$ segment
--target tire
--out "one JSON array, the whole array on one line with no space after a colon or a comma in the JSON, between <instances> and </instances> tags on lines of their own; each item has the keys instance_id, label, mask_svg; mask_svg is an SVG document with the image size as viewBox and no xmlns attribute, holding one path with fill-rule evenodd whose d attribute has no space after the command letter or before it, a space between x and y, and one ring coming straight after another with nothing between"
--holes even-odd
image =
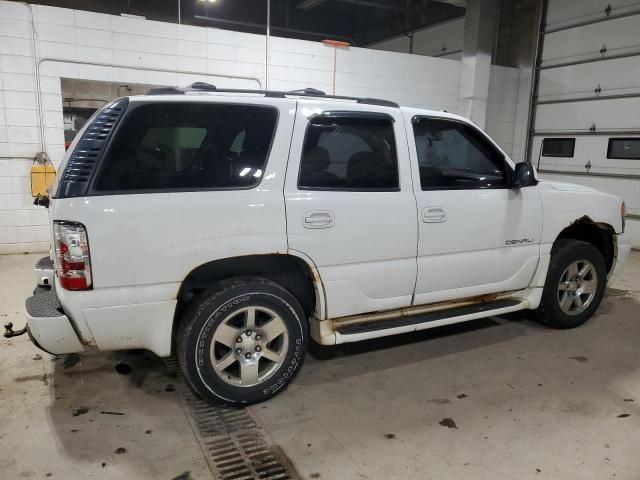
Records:
<instances>
[{"instance_id":1,"label":"tire","mask_svg":"<svg viewBox=\"0 0 640 480\"><path fill-rule=\"evenodd\" d=\"M538 317L541 323L552 328L563 329L575 328L585 323L595 313L601 302L606 288L607 272L604 258L600 251L591 244L583 241L568 239L563 239L558 241L552 250L550 263L547 275L540 306L537 310ZM584 272L581 278L580 272Z\"/></svg>"},{"instance_id":2,"label":"tire","mask_svg":"<svg viewBox=\"0 0 640 480\"><path fill-rule=\"evenodd\" d=\"M276 283L259 277L240 277L219 282L213 289L204 292L193 301L183 318L176 335L176 351L180 367L192 388L203 398L215 404L239 406L262 402L281 392L293 379L302 365L308 345L308 322L299 303L293 295Z\"/></svg>"}]
</instances>

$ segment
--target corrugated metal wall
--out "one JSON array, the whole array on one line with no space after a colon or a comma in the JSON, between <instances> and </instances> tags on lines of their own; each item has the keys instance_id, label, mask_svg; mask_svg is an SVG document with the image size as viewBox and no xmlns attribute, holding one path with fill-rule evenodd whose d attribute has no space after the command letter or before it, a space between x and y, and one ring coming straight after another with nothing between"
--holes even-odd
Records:
<instances>
[{"instance_id":1,"label":"corrugated metal wall","mask_svg":"<svg viewBox=\"0 0 640 480\"><path fill-rule=\"evenodd\" d=\"M541 38L541 48L537 66L537 94L533 103L529 158L538 167L543 177L566 180L587 185L622 196L627 203L629 229L634 246L640 247L640 0L549 0L546 10L546 20ZM553 145L553 139L560 140L561 145Z\"/></svg>"}]
</instances>

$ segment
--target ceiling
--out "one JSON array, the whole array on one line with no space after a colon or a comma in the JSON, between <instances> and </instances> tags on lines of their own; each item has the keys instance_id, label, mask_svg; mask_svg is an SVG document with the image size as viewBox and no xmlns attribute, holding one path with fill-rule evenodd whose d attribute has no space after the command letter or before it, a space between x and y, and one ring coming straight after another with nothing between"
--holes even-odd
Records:
<instances>
[{"instance_id":1,"label":"ceiling","mask_svg":"<svg viewBox=\"0 0 640 480\"><path fill-rule=\"evenodd\" d=\"M436 23L464 15L464 8L457 2L426 0L271 0L271 33L275 35L312 40L321 40L327 38L347 41L358 46L365 46L375 42ZM205 1L196 3L194 11L194 23L263 33L266 19L266 0L217 0L212 4Z\"/></svg>"},{"instance_id":2,"label":"ceiling","mask_svg":"<svg viewBox=\"0 0 640 480\"><path fill-rule=\"evenodd\" d=\"M385 39L464 15L465 0L271 0L271 18L270 23L272 35L311 40L333 39L347 41L356 46L366 46ZM114 14L126 13L144 16L149 19L173 22L178 22L178 5L179 3L182 23L229 29L264 34L267 15L267 0L162 0L39 0L34 3Z\"/></svg>"}]
</instances>

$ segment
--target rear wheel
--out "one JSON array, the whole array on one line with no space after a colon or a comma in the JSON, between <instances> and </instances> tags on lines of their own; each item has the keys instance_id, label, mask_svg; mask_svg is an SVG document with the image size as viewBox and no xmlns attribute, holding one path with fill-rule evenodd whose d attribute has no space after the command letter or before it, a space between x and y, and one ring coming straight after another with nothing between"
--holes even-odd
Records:
<instances>
[{"instance_id":1,"label":"rear wheel","mask_svg":"<svg viewBox=\"0 0 640 480\"><path fill-rule=\"evenodd\" d=\"M541 322L551 327L564 329L577 327L583 324L593 315L600 304L606 287L607 275L605 261L600 251L591 244L583 241L568 239L562 239L553 249L547 277L541 302L538 312Z\"/></svg>"},{"instance_id":2,"label":"rear wheel","mask_svg":"<svg viewBox=\"0 0 640 480\"><path fill-rule=\"evenodd\" d=\"M289 292L276 283L260 278L239 278L220 282L217 287L200 295L185 315L177 333L177 350L180 366L192 387L204 398L216 403L232 405L243 405L263 401L277 394L289 384L299 370L304 358L308 341L308 323L298 302Z\"/></svg>"}]
</instances>

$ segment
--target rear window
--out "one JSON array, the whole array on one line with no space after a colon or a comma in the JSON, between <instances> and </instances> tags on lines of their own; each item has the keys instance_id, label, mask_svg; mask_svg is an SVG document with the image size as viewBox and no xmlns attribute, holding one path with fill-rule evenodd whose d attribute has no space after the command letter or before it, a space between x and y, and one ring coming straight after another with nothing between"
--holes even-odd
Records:
<instances>
[{"instance_id":1,"label":"rear window","mask_svg":"<svg viewBox=\"0 0 640 480\"><path fill-rule=\"evenodd\" d=\"M185 103L159 103L138 106L125 118L106 155L94 186L95 191L121 191L183 189L249 188L258 184L262 178L277 123L277 110L271 107L244 105Z\"/></svg>"}]
</instances>

